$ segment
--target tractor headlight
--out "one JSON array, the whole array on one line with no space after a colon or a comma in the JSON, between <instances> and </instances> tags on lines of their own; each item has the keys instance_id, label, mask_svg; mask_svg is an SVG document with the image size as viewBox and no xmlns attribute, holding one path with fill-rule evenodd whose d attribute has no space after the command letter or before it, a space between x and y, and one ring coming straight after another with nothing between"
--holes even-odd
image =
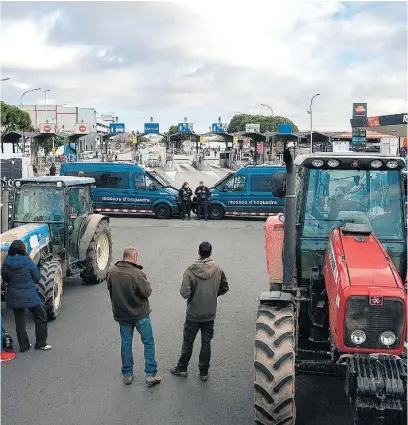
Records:
<instances>
[{"instance_id":1,"label":"tractor headlight","mask_svg":"<svg viewBox=\"0 0 408 425\"><path fill-rule=\"evenodd\" d=\"M63 182L61 181L57 181L57 185L56 183L57 187L61 188L63 186Z\"/></svg>"},{"instance_id":2,"label":"tractor headlight","mask_svg":"<svg viewBox=\"0 0 408 425\"><path fill-rule=\"evenodd\" d=\"M398 167L398 161L394 160L390 160L389 162L388 160L386 164L388 168L394 169Z\"/></svg>"},{"instance_id":3,"label":"tractor headlight","mask_svg":"<svg viewBox=\"0 0 408 425\"><path fill-rule=\"evenodd\" d=\"M323 160L319 159L315 159L312 161L312 165L317 168L318 168L322 167L324 163Z\"/></svg>"},{"instance_id":4,"label":"tractor headlight","mask_svg":"<svg viewBox=\"0 0 408 425\"><path fill-rule=\"evenodd\" d=\"M390 346L394 344L396 341L396 335L391 331L386 331L381 334L380 339L381 343L386 346Z\"/></svg>"},{"instance_id":5,"label":"tractor headlight","mask_svg":"<svg viewBox=\"0 0 408 425\"><path fill-rule=\"evenodd\" d=\"M329 167L334 168L338 167L340 164L340 162L336 159L330 159L327 163Z\"/></svg>"},{"instance_id":6,"label":"tractor headlight","mask_svg":"<svg viewBox=\"0 0 408 425\"><path fill-rule=\"evenodd\" d=\"M21 187L21 181L16 181L15 184L16 187Z\"/></svg>"},{"instance_id":7,"label":"tractor headlight","mask_svg":"<svg viewBox=\"0 0 408 425\"><path fill-rule=\"evenodd\" d=\"M364 331L360 330L356 330L352 332L351 337L352 342L356 345L360 345L364 343L366 340L366 335Z\"/></svg>"},{"instance_id":8,"label":"tractor headlight","mask_svg":"<svg viewBox=\"0 0 408 425\"><path fill-rule=\"evenodd\" d=\"M381 168L383 164L381 160L374 160L370 162L371 167L376 169Z\"/></svg>"}]
</instances>

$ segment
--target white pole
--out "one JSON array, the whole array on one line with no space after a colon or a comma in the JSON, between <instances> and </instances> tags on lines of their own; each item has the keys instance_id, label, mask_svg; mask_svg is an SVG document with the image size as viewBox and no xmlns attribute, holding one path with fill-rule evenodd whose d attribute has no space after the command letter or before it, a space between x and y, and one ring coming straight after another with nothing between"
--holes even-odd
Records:
<instances>
[{"instance_id":1,"label":"white pole","mask_svg":"<svg viewBox=\"0 0 408 425\"><path fill-rule=\"evenodd\" d=\"M320 96L320 94L318 93L311 98L310 106L310 110L308 111L310 115L310 148L312 154L313 152L313 119L312 115L313 113L312 111L313 101L315 97Z\"/></svg>"},{"instance_id":2,"label":"white pole","mask_svg":"<svg viewBox=\"0 0 408 425\"><path fill-rule=\"evenodd\" d=\"M23 101L23 99L24 95L30 92L41 90L41 88L35 88L37 89L33 89L25 91L21 96L20 101L20 109L22 109ZM22 155L25 156L25 139L24 129L22 129Z\"/></svg>"}]
</instances>

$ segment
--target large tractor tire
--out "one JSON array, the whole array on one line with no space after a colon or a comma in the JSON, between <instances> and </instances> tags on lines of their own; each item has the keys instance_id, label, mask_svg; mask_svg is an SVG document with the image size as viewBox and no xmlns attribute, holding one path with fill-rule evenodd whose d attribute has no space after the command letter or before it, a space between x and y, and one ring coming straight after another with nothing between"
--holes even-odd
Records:
<instances>
[{"instance_id":1,"label":"large tractor tire","mask_svg":"<svg viewBox=\"0 0 408 425\"><path fill-rule=\"evenodd\" d=\"M294 425L296 420L295 399L295 318L293 306L278 305L274 306L263 304L259 306L257 318L254 357L254 392L255 424L260 425Z\"/></svg>"},{"instance_id":2,"label":"large tractor tire","mask_svg":"<svg viewBox=\"0 0 408 425\"><path fill-rule=\"evenodd\" d=\"M109 223L103 220L98 225L87 251L84 270L82 271L81 276L85 284L90 285L99 283L105 280L111 265L112 257L112 238Z\"/></svg>"},{"instance_id":3,"label":"large tractor tire","mask_svg":"<svg viewBox=\"0 0 408 425\"><path fill-rule=\"evenodd\" d=\"M43 264L40 270L41 274L41 277L37 287L41 299L47 314L48 320L55 320L58 316L61 310L62 305L63 283L63 274L60 262L56 260L52 260Z\"/></svg>"}]
</instances>

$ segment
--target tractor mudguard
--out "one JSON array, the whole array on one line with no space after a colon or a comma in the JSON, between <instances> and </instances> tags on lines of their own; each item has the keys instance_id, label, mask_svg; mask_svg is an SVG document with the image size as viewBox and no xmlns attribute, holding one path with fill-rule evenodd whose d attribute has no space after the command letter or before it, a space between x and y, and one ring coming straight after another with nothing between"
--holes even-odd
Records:
<instances>
[{"instance_id":1,"label":"tractor mudguard","mask_svg":"<svg viewBox=\"0 0 408 425\"><path fill-rule=\"evenodd\" d=\"M282 214L278 214L268 218L265 227L266 231L265 234L265 245L266 253L267 271L270 284L278 284L282 285L283 277L283 265L282 256L283 250L284 230L281 218Z\"/></svg>"},{"instance_id":2,"label":"tractor mudguard","mask_svg":"<svg viewBox=\"0 0 408 425\"><path fill-rule=\"evenodd\" d=\"M109 218L107 216L100 214L92 214L87 217L84 223L84 227L85 229L83 233L79 242L79 249L78 253L79 261L82 262L86 260L87 252L89 246L98 225L103 219L109 222Z\"/></svg>"},{"instance_id":3,"label":"tractor mudguard","mask_svg":"<svg viewBox=\"0 0 408 425\"><path fill-rule=\"evenodd\" d=\"M288 303L295 304L295 298L291 293L279 291L270 291L266 292L262 292L259 298L260 305L261 304L269 304L284 303Z\"/></svg>"}]
</instances>

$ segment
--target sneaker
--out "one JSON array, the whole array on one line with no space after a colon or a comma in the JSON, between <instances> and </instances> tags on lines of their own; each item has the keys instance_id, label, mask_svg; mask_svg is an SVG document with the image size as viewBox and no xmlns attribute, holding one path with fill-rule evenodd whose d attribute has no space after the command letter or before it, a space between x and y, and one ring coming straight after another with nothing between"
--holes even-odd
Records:
<instances>
[{"instance_id":1,"label":"sneaker","mask_svg":"<svg viewBox=\"0 0 408 425\"><path fill-rule=\"evenodd\" d=\"M12 352L8 352L2 351L1 354L1 362L6 361L12 360L13 359L16 357L16 353Z\"/></svg>"},{"instance_id":2,"label":"sneaker","mask_svg":"<svg viewBox=\"0 0 408 425\"><path fill-rule=\"evenodd\" d=\"M24 349L20 349L20 352L25 352L29 350L32 346L32 344L30 343L28 348Z\"/></svg>"},{"instance_id":3,"label":"sneaker","mask_svg":"<svg viewBox=\"0 0 408 425\"><path fill-rule=\"evenodd\" d=\"M48 344L46 344L46 345L42 347L36 348L36 350L47 351L51 350L52 348L52 346Z\"/></svg>"},{"instance_id":4,"label":"sneaker","mask_svg":"<svg viewBox=\"0 0 408 425\"><path fill-rule=\"evenodd\" d=\"M184 378L188 376L188 372L186 371L182 371L177 368L179 367L174 367L170 369L170 373L176 376L182 377Z\"/></svg>"},{"instance_id":5,"label":"sneaker","mask_svg":"<svg viewBox=\"0 0 408 425\"><path fill-rule=\"evenodd\" d=\"M149 387L159 384L162 380L162 378L157 374L156 374L152 376L147 376L146 379L146 385Z\"/></svg>"},{"instance_id":6,"label":"sneaker","mask_svg":"<svg viewBox=\"0 0 408 425\"><path fill-rule=\"evenodd\" d=\"M200 378L202 382L203 380L203 382L207 381L209 377L207 372L207 374L202 373L204 374L201 374L200 372Z\"/></svg>"},{"instance_id":7,"label":"sneaker","mask_svg":"<svg viewBox=\"0 0 408 425\"><path fill-rule=\"evenodd\" d=\"M133 375L131 376L124 376L123 381L124 379L124 384L126 385L130 385L132 382L134 378Z\"/></svg>"}]
</instances>

